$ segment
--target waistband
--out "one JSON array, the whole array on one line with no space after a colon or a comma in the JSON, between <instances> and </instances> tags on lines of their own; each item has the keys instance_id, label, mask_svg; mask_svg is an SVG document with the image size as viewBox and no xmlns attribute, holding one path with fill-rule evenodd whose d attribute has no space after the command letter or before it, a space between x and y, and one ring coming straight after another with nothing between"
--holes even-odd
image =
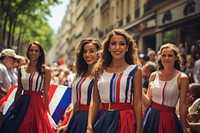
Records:
<instances>
[{"instance_id":1,"label":"waistband","mask_svg":"<svg viewBox=\"0 0 200 133\"><path fill-rule=\"evenodd\" d=\"M115 110L123 110L132 109L131 103L102 103L102 110L114 111Z\"/></svg>"},{"instance_id":2,"label":"waistband","mask_svg":"<svg viewBox=\"0 0 200 133\"><path fill-rule=\"evenodd\" d=\"M24 94L29 95L41 96L41 92L30 91L24 90Z\"/></svg>"},{"instance_id":3,"label":"waistband","mask_svg":"<svg viewBox=\"0 0 200 133\"><path fill-rule=\"evenodd\" d=\"M87 105L79 104L78 108L80 108L77 110L82 111L88 111L89 109L89 105Z\"/></svg>"},{"instance_id":4,"label":"waistband","mask_svg":"<svg viewBox=\"0 0 200 133\"><path fill-rule=\"evenodd\" d=\"M158 104L154 102L152 103L152 107L158 110L162 111L171 112L175 112L175 107L171 107L163 105Z\"/></svg>"}]
</instances>

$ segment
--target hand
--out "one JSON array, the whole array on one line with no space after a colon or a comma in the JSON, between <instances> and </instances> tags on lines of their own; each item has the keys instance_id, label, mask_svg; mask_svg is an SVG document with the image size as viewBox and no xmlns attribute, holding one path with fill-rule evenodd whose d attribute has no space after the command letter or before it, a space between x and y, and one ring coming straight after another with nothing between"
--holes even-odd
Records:
<instances>
[{"instance_id":1,"label":"hand","mask_svg":"<svg viewBox=\"0 0 200 133\"><path fill-rule=\"evenodd\" d=\"M62 126L58 128L57 133L66 133L67 129L68 126Z\"/></svg>"},{"instance_id":2,"label":"hand","mask_svg":"<svg viewBox=\"0 0 200 133\"><path fill-rule=\"evenodd\" d=\"M45 73L45 67L46 67L44 63L41 68L43 73L44 71Z\"/></svg>"},{"instance_id":3,"label":"hand","mask_svg":"<svg viewBox=\"0 0 200 133\"><path fill-rule=\"evenodd\" d=\"M186 100L188 108L190 105L192 105L192 104L194 100L194 96L189 94L187 94L187 102Z\"/></svg>"},{"instance_id":4,"label":"hand","mask_svg":"<svg viewBox=\"0 0 200 133\"><path fill-rule=\"evenodd\" d=\"M199 111L195 111L194 114L195 119L198 121L200 118L200 112Z\"/></svg>"},{"instance_id":5,"label":"hand","mask_svg":"<svg viewBox=\"0 0 200 133\"><path fill-rule=\"evenodd\" d=\"M87 126L86 133L93 133L93 129L88 127Z\"/></svg>"}]
</instances>

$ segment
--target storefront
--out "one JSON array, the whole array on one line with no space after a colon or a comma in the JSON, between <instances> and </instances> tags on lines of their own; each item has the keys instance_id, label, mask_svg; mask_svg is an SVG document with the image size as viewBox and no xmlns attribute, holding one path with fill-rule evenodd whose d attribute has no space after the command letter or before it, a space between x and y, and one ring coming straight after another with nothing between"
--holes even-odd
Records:
<instances>
[{"instance_id":1,"label":"storefront","mask_svg":"<svg viewBox=\"0 0 200 133\"><path fill-rule=\"evenodd\" d=\"M156 43L156 16L155 12L154 12L138 20L131 24L126 27L125 26L125 30L131 34L136 42L138 46L139 52L147 54L146 53L146 49L150 47L150 48L155 49Z\"/></svg>"},{"instance_id":2,"label":"storefront","mask_svg":"<svg viewBox=\"0 0 200 133\"><path fill-rule=\"evenodd\" d=\"M191 0L189 1L185 1L175 6L165 10L161 13L157 15L157 30L159 31L157 37L157 48L163 44L166 43L173 43L177 45L181 43L185 46L187 45L189 50L192 44L198 45L197 44L200 39L200 31L199 33L200 27L200 1L198 0Z\"/></svg>"}]
</instances>

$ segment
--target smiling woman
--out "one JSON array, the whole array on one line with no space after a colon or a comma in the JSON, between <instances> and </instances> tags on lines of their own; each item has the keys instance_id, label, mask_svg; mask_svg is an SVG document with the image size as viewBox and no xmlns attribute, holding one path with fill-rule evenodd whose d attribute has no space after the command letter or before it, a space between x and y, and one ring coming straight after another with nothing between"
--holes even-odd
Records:
<instances>
[{"instance_id":1,"label":"smiling woman","mask_svg":"<svg viewBox=\"0 0 200 133\"><path fill-rule=\"evenodd\" d=\"M142 95L143 103L148 109L144 118L143 129L143 133L161 132L170 133L174 132L178 133L187 132L187 124L186 120L187 108L186 99L187 93L189 86L189 81L187 75L186 75L180 71L181 62L178 48L173 44L166 44L162 45L158 53L159 57L158 64L158 71L152 73L149 80L149 84L148 89L146 95L143 91ZM179 99L180 98L179 106L180 116L180 120L176 117L175 108Z\"/></svg>"},{"instance_id":2,"label":"smiling woman","mask_svg":"<svg viewBox=\"0 0 200 133\"><path fill-rule=\"evenodd\" d=\"M90 76L92 68L97 61L99 57L98 52L101 48L101 45L99 41L95 39L91 38L84 38L80 43L77 48L76 53L76 60L75 65L76 63L77 76L75 80L72 85L72 104L74 107L68 122L66 125L59 128L58 133L66 133L66 129L68 133L85 133L87 125L87 120L89 105L90 104L94 81L93 80Z\"/></svg>"},{"instance_id":3,"label":"smiling woman","mask_svg":"<svg viewBox=\"0 0 200 133\"><path fill-rule=\"evenodd\" d=\"M45 61L45 57L43 48L39 42L35 41L31 43L30 43L27 50L27 56L30 61L30 63L24 66L20 66L18 73L18 87L12 107L12 111L11 112L5 119L2 124L0 131L2 133L13 133L17 132L20 133L27 132L25 133L34 132L53 133L55 132L53 128L50 123L51 118L49 120L50 115L48 115L49 110L48 91L50 84L50 70L49 68L44 66ZM11 129L10 125L13 125ZM22 93L23 90L23 95Z\"/></svg>"}]
</instances>

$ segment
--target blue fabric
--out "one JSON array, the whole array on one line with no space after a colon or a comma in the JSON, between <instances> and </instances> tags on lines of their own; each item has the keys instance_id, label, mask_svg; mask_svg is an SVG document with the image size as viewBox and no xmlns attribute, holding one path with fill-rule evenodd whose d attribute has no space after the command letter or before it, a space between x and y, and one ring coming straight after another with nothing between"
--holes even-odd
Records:
<instances>
[{"instance_id":1,"label":"blue fabric","mask_svg":"<svg viewBox=\"0 0 200 133\"><path fill-rule=\"evenodd\" d=\"M158 133L159 126L160 114L160 110L155 109L153 108L149 108L147 111L145 116L143 120L143 133ZM177 126L178 133L183 133L179 120L175 114L174 116L175 117L174 119Z\"/></svg>"},{"instance_id":2,"label":"blue fabric","mask_svg":"<svg viewBox=\"0 0 200 133\"><path fill-rule=\"evenodd\" d=\"M1 133L16 133L25 115L28 108L31 96L26 95L22 95L18 101L15 107L11 112L4 120L1 127L0 132Z\"/></svg>"},{"instance_id":3,"label":"blue fabric","mask_svg":"<svg viewBox=\"0 0 200 133\"><path fill-rule=\"evenodd\" d=\"M86 131L87 125L88 115L88 111L79 111L75 112L70 121L68 126L67 133L85 133Z\"/></svg>"},{"instance_id":4,"label":"blue fabric","mask_svg":"<svg viewBox=\"0 0 200 133\"><path fill-rule=\"evenodd\" d=\"M120 118L120 114L119 111L100 111L98 114L94 125L93 128L94 133L115 133L117 130L118 122Z\"/></svg>"}]
</instances>

